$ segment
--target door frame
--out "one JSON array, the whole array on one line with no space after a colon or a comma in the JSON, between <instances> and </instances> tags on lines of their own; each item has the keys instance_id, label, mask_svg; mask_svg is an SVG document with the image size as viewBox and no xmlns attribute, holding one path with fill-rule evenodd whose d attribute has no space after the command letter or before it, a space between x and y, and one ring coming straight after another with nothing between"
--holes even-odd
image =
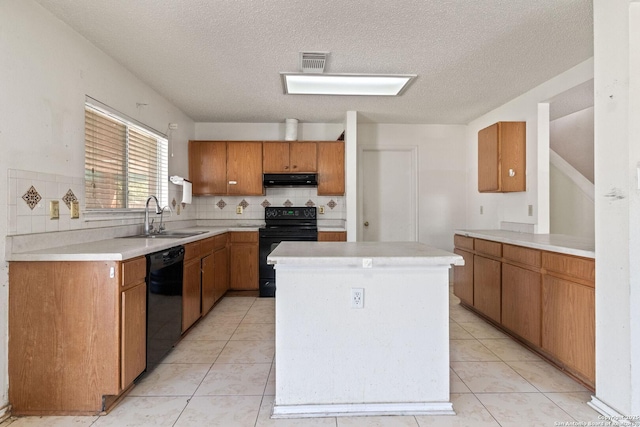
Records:
<instances>
[{"instance_id":1,"label":"door frame","mask_svg":"<svg viewBox=\"0 0 640 427\"><path fill-rule=\"evenodd\" d=\"M412 206L409 207L413 212L415 218L414 229L413 231L415 242L419 242L419 230L418 193L418 145L405 145L393 146L395 145L366 146L360 145L358 148L358 171L357 192L358 196L357 201L357 241L363 241L363 236L364 228L363 224L364 190L364 153L367 151L377 151L379 152L392 151L410 152L411 156L411 187L410 192L413 196L411 202Z\"/></svg>"}]
</instances>

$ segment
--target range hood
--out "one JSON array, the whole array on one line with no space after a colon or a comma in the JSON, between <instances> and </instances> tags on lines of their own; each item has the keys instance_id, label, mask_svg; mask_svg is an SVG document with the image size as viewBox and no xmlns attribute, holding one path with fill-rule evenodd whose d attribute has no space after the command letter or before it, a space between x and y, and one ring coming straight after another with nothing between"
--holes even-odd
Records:
<instances>
[{"instance_id":1,"label":"range hood","mask_svg":"<svg viewBox=\"0 0 640 427\"><path fill-rule=\"evenodd\" d=\"M292 187L296 186L317 187L317 174L304 174L300 173L296 174L286 173L280 174L263 174L263 183L264 187Z\"/></svg>"}]
</instances>

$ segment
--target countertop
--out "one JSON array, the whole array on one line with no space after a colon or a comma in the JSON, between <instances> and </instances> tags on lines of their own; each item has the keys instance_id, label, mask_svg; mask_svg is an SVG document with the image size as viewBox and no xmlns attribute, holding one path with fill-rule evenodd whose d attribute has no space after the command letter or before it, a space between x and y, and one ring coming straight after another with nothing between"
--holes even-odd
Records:
<instances>
[{"instance_id":1,"label":"countertop","mask_svg":"<svg viewBox=\"0 0 640 427\"><path fill-rule=\"evenodd\" d=\"M191 228L171 230L181 232L188 232L205 231L205 233L183 238L137 238L123 237L72 244L31 251L12 253L7 261L120 261L129 259L170 248L174 246L182 245L220 234L233 231L258 231L259 227L191 227Z\"/></svg>"},{"instance_id":2,"label":"countertop","mask_svg":"<svg viewBox=\"0 0 640 427\"><path fill-rule=\"evenodd\" d=\"M311 266L358 267L362 268L388 266L438 266L465 265L461 256L416 242L287 242L280 243L274 251L269 255L267 260L268 264L282 265Z\"/></svg>"},{"instance_id":3,"label":"countertop","mask_svg":"<svg viewBox=\"0 0 640 427\"><path fill-rule=\"evenodd\" d=\"M595 259L595 243L593 239L557 234L538 234L524 233L501 230L455 230L455 234L476 238L488 240L531 248Z\"/></svg>"}]
</instances>

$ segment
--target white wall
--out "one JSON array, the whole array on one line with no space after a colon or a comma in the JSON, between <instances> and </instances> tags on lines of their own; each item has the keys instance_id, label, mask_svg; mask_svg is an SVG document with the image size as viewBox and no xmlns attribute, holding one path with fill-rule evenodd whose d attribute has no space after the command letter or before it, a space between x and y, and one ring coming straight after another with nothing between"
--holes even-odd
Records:
<instances>
[{"instance_id":1,"label":"white wall","mask_svg":"<svg viewBox=\"0 0 640 427\"><path fill-rule=\"evenodd\" d=\"M594 108L590 107L557 119L550 122L550 148L562 157L577 170L590 181L594 183Z\"/></svg>"},{"instance_id":2,"label":"white wall","mask_svg":"<svg viewBox=\"0 0 640 427\"><path fill-rule=\"evenodd\" d=\"M466 126L444 125L416 125L366 124L358 124L358 146L375 147L418 146L418 194L419 242L447 250L453 250L453 231L458 228L465 228L466 201L465 196L467 177L467 160L468 146L466 136Z\"/></svg>"},{"instance_id":3,"label":"white wall","mask_svg":"<svg viewBox=\"0 0 640 427\"><path fill-rule=\"evenodd\" d=\"M604 404L610 411L630 415L640 415L640 280L640 196L637 167L640 161L640 53L640 2L625 0L594 0L594 16L595 162L596 315L596 404Z\"/></svg>"},{"instance_id":4,"label":"white wall","mask_svg":"<svg viewBox=\"0 0 640 427\"><path fill-rule=\"evenodd\" d=\"M285 140L285 126L284 118L282 123L220 123L200 122L195 124L195 139L200 140L255 140L259 141L268 140ZM337 139L345 129L344 123L299 123L298 128L297 140L304 141L311 141L315 140L332 141Z\"/></svg>"},{"instance_id":5,"label":"white wall","mask_svg":"<svg viewBox=\"0 0 640 427\"><path fill-rule=\"evenodd\" d=\"M467 208L467 227L473 229L498 229L501 221L519 223L534 224L536 233L547 233L549 217L548 204L549 197L548 180L548 161L544 161L546 143L548 152L548 135L538 135L539 124L545 130L545 123L538 123L539 104L547 102L552 97L586 81L593 77L593 60L587 60L524 94L469 123L467 131L468 161L468 178L466 191L468 199ZM478 158L477 147L477 135L478 131L498 121L526 121L527 127L526 133L527 177L526 192L498 194L479 193L477 189ZM528 216L528 205L533 205L533 216ZM542 112L548 116L548 105L543 104ZM484 213L480 215L480 207L482 205Z\"/></svg>"},{"instance_id":6,"label":"white wall","mask_svg":"<svg viewBox=\"0 0 640 427\"><path fill-rule=\"evenodd\" d=\"M169 174L187 175L187 141L193 137L194 123L178 109L113 60L31 0L0 1L0 56L2 63L0 70L0 145L2 152L0 159L0 200L8 200L8 169L15 169L57 176L84 177L84 109L85 95L89 95L135 119L165 133L169 123L178 123L179 129L173 132L174 157L170 159ZM7 324L8 290L7 263L0 261L0 418L8 401L7 352ZM1 208L0 237L4 238L8 233L7 211ZM0 259L5 259L5 247L3 243L0 247ZM135 103L146 103L145 107L137 108Z\"/></svg>"},{"instance_id":7,"label":"white wall","mask_svg":"<svg viewBox=\"0 0 640 427\"><path fill-rule=\"evenodd\" d=\"M569 177L551 163L550 168L550 232L554 234L562 234L585 237L593 239L595 235L595 209L593 199L586 195L578 185Z\"/></svg>"}]
</instances>

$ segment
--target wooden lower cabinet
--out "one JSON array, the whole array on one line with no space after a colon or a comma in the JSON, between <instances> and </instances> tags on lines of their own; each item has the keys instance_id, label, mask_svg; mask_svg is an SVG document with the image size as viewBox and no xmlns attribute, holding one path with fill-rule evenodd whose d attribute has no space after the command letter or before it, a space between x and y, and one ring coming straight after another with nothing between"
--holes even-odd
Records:
<instances>
[{"instance_id":1,"label":"wooden lower cabinet","mask_svg":"<svg viewBox=\"0 0 640 427\"><path fill-rule=\"evenodd\" d=\"M474 254L473 269L473 305L476 309L500 324L501 318L501 262L480 256Z\"/></svg>"},{"instance_id":2,"label":"wooden lower cabinet","mask_svg":"<svg viewBox=\"0 0 640 427\"><path fill-rule=\"evenodd\" d=\"M146 369L146 325L147 317L146 313L147 299L147 287L144 281L125 291L121 292L121 332L122 336L121 345L121 388L124 389L136 379Z\"/></svg>"},{"instance_id":3,"label":"wooden lower cabinet","mask_svg":"<svg viewBox=\"0 0 640 427\"><path fill-rule=\"evenodd\" d=\"M454 267L453 291L465 306L495 321L498 326L590 387L595 388L595 263L593 259L580 257L456 235L454 239L455 252L465 259L465 266Z\"/></svg>"},{"instance_id":4,"label":"wooden lower cabinet","mask_svg":"<svg viewBox=\"0 0 640 427\"><path fill-rule=\"evenodd\" d=\"M230 289L237 290L259 290L259 257L258 232L230 232L229 262Z\"/></svg>"},{"instance_id":5,"label":"wooden lower cabinet","mask_svg":"<svg viewBox=\"0 0 640 427\"><path fill-rule=\"evenodd\" d=\"M215 262L213 253L209 254L201 259L201 293L202 291L201 300L201 314L203 315L209 312L215 303L216 299L215 286Z\"/></svg>"},{"instance_id":6,"label":"wooden lower cabinet","mask_svg":"<svg viewBox=\"0 0 640 427\"><path fill-rule=\"evenodd\" d=\"M504 326L529 342L534 345L540 346L541 328L541 273L503 263L502 268L502 308L501 321Z\"/></svg>"},{"instance_id":7,"label":"wooden lower cabinet","mask_svg":"<svg viewBox=\"0 0 640 427\"><path fill-rule=\"evenodd\" d=\"M323 231L319 231L317 237L318 241L344 242L346 242L347 238L346 237L346 231L334 232Z\"/></svg>"},{"instance_id":8,"label":"wooden lower cabinet","mask_svg":"<svg viewBox=\"0 0 640 427\"><path fill-rule=\"evenodd\" d=\"M183 333L191 327L201 316L201 260L199 256L184 261L183 278L183 292L182 296L183 300L182 329Z\"/></svg>"},{"instance_id":9,"label":"wooden lower cabinet","mask_svg":"<svg viewBox=\"0 0 640 427\"><path fill-rule=\"evenodd\" d=\"M458 249L454 249L454 253L463 257L465 265L463 266L454 266L454 294L464 302L469 305L473 306L474 302L474 263L473 259L474 255L472 253Z\"/></svg>"},{"instance_id":10,"label":"wooden lower cabinet","mask_svg":"<svg viewBox=\"0 0 640 427\"><path fill-rule=\"evenodd\" d=\"M9 400L14 415L83 415L96 414L109 408L143 370L146 358L143 326L146 322L146 297L144 256L127 262L107 261L55 262L9 262Z\"/></svg>"},{"instance_id":11,"label":"wooden lower cabinet","mask_svg":"<svg viewBox=\"0 0 640 427\"><path fill-rule=\"evenodd\" d=\"M217 250L213 253L214 273L214 299L216 301L223 297L229 288L229 252L226 246L225 247Z\"/></svg>"},{"instance_id":12,"label":"wooden lower cabinet","mask_svg":"<svg viewBox=\"0 0 640 427\"><path fill-rule=\"evenodd\" d=\"M549 275L544 275L542 289L542 315L544 320L542 330L542 348L582 376L588 383L595 384L595 288Z\"/></svg>"}]
</instances>

